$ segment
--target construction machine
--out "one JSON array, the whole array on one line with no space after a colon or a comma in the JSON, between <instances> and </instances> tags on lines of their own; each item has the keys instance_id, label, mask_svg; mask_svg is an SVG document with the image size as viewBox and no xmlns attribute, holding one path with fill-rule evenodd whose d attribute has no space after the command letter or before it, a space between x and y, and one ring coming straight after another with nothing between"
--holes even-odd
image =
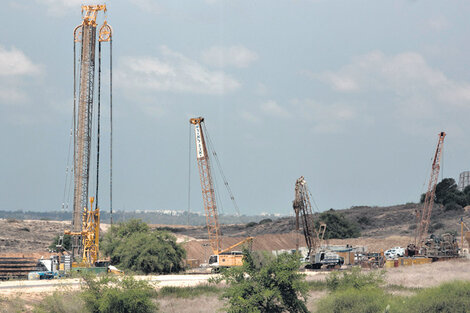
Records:
<instances>
[{"instance_id":1,"label":"construction machine","mask_svg":"<svg viewBox=\"0 0 470 313\"><path fill-rule=\"evenodd\" d=\"M308 251L305 259L308 263L307 268L319 269L323 266L330 268L341 266L345 260L336 253L332 251L328 251L325 247L322 247L322 242L326 229L326 224L320 222L319 227L317 231L310 200L310 193L308 189L306 181L302 175L296 182L295 187L295 198L293 202L293 207L296 217L296 231L298 232L300 228L300 220L301 220L304 237L307 245Z\"/></svg>"},{"instance_id":2,"label":"construction machine","mask_svg":"<svg viewBox=\"0 0 470 313\"><path fill-rule=\"evenodd\" d=\"M219 221L214 184L212 177L210 161L204 133L206 129L203 130L204 117L190 118L190 124L194 125L196 148L196 155L199 172L204 208L205 212L208 235L209 242L213 252L209 259L209 266L216 271L220 268L227 267L241 266L243 262L243 256L241 251L231 251L235 248L247 243L252 243L254 237L249 237L227 248L222 249L221 244L221 237Z\"/></svg>"},{"instance_id":3,"label":"construction machine","mask_svg":"<svg viewBox=\"0 0 470 313\"><path fill-rule=\"evenodd\" d=\"M90 164L92 136L96 139L97 148L96 155L96 206L98 202L98 195L100 132L101 55L101 42L110 42L110 105L111 135L112 133L112 37L112 29L105 19L98 32L98 90L96 94L97 98L95 102L95 75L97 28L97 17L99 12L106 12L106 5L82 5L82 21L73 31L74 43L74 104L73 111L74 165L73 169L74 177L74 194L72 228L72 233L79 233L83 231L82 223L86 223L82 219L86 217L81 211L88 206L90 171ZM78 234L72 241L72 259L80 258L84 248L81 244L85 242ZM77 64L77 56L79 50L79 61ZM94 111L97 115L94 120L93 116ZM93 127L93 120L97 122ZM110 146L110 155L112 155L112 150ZM110 142L112 145L112 134ZM97 106L93 105L97 102Z\"/></svg>"},{"instance_id":4,"label":"construction machine","mask_svg":"<svg viewBox=\"0 0 470 313\"><path fill-rule=\"evenodd\" d=\"M434 205L435 193L439 175L443 149L444 140L446 133L441 131L438 135L438 141L433 160L430 179L428 183L428 187L423 205L421 211L417 210L416 213L417 225L414 242L408 245L406 251L406 256L411 256L420 255L434 258L445 257L454 257L458 255L458 247L456 243L455 236L451 234L445 234L441 236L437 236L432 234L428 237L428 233L433 205Z\"/></svg>"}]
</instances>

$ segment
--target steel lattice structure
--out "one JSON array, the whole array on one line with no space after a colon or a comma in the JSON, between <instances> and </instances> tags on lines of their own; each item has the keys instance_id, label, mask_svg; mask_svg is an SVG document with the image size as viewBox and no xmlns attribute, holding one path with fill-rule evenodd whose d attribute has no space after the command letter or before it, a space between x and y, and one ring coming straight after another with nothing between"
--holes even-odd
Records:
<instances>
[{"instance_id":1,"label":"steel lattice structure","mask_svg":"<svg viewBox=\"0 0 470 313\"><path fill-rule=\"evenodd\" d=\"M307 246L308 250L307 258L316 253L316 249L320 246L320 241L319 234L316 229L313 214L311 203L306 181L302 175L296 182L295 187L295 199L293 202L293 208L295 212L296 216L296 229L299 230L300 223L298 219L301 219L303 231ZM319 226L322 227L323 225Z\"/></svg>"},{"instance_id":2,"label":"steel lattice structure","mask_svg":"<svg viewBox=\"0 0 470 313\"><path fill-rule=\"evenodd\" d=\"M440 132L439 134L437 147L435 152L432 165L431 176L428 184L428 188L426 193L423 207L421 211L417 213L418 220L417 231L415 237L415 244L418 249L421 248L423 239L427 235L430 222L431 214L434 202L435 192L438 180L440 170L440 166L442 155L443 145L446 134L445 132Z\"/></svg>"},{"instance_id":3,"label":"steel lattice structure","mask_svg":"<svg viewBox=\"0 0 470 313\"><path fill-rule=\"evenodd\" d=\"M196 145L197 161L199 170L203 201L206 215L206 221L209 241L214 254L218 254L221 250L221 243L217 207L214 186L212 179L210 162L203 131L201 126L204 121L204 117L199 117L190 119L190 123L194 125Z\"/></svg>"}]
</instances>

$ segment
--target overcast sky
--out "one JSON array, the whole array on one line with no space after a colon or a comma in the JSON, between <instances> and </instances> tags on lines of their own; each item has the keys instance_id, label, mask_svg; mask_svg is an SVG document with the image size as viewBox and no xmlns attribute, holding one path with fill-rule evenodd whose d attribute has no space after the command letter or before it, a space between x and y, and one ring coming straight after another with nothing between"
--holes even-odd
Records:
<instances>
[{"instance_id":1,"label":"overcast sky","mask_svg":"<svg viewBox=\"0 0 470 313\"><path fill-rule=\"evenodd\" d=\"M295 180L303 174L320 210L346 208L357 205L387 205L417 201L429 178L432 157L440 131L445 131L443 176L457 179L461 171L470 170L469 122L470 104L470 1L390 1L314 0L278 1L204 0L184 1L108 0L108 21L114 28L113 54L114 116L114 209L188 209L188 134L190 117L204 116L208 130L242 214L269 213L291 214ZM81 21L80 0L4 0L0 12L0 140L2 144L0 168L0 209L56 210L61 208L63 202L73 103L73 30ZM105 108L100 200L102 210L108 210L108 112ZM202 211L202 201L192 137L191 168L191 211ZM220 197L224 213L235 213L219 177ZM103 62L107 64L109 49L105 43ZM102 106L108 107L108 97L105 92ZM102 72L107 77L108 67Z\"/></svg>"}]
</instances>

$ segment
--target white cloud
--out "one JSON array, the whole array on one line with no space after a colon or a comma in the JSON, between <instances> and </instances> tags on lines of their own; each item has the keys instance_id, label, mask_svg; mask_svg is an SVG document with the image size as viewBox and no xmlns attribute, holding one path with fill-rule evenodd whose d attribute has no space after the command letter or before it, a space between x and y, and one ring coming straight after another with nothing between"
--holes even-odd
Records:
<instances>
[{"instance_id":1,"label":"white cloud","mask_svg":"<svg viewBox=\"0 0 470 313\"><path fill-rule=\"evenodd\" d=\"M28 93L25 84L25 77L36 77L43 74L43 67L32 62L22 51L15 48L7 49L0 45L0 101L4 103L15 103L25 101Z\"/></svg>"},{"instance_id":2,"label":"white cloud","mask_svg":"<svg viewBox=\"0 0 470 313\"><path fill-rule=\"evenodd\" d=\"M155 3L157 2L153 0L130 0L130 1L132 4L149 13L160 14L162 10L162 9L159 4Z\"/></svg>"},{"instance_id":3,"label":"white cloud","mask_svg":"<svg viewBox=\"0 0 470 313\"><path fill-rule=\"evenodd\" d=\"M280 106L277 102L273 100L268 101L261 104L260 108L264 113L277 117L283 118L287 118L291 116L291 113L284 108Z\"/></svg>"},{"instance_id":4,"label":"white cloud","mask_svg":"<svg viewBox=\"0 0 470 313\"><path fill-rule=\"evenodd\" d=\"M388 56L379 51L375 51L354 59L352 63L334 72L332 71L311 75L330 85L332 89L342 92L368 92L373 91L386 92L390 92L396 97L403 100L416 97L432 99L432 102L440 101L457 105L470 105L470 84L466 82L461 82L455 81L449 78L442 72L431 67L419 53L411 52L402 53L392 56Z\"/></svg>"},{"instance_id":5,"label":"white cloud","mask_svg":"<svg viewBox=\"0 0 470 313\"><path fill-rule=\"evenodd\" d=\"M450 24L447 18L442 16L438 16L438 17L431 18L426 21L426 24L428 28L434 31L439 31L437 32L443 31L449 28Z\"/></svg>"},{"instance_id":6,"label":"white cloud","mask_svg":"<svg viewBox=\"0 0 470 313\"><path fill-rule=\"evenodd\" d=\"M21 51L13 47L9 50L0 45L0 76L7 76L36 75L41 73L41 67L35 64Z\"/></svg>"},{"instance_id":7,"label":"white cloud","mask_svg":"<svg viewBox=\"0 0 470 313\"><path fill-rule=\"evenodd\" d=\"M146 89L148 90L205 94L223 94L235 91L240 87L240 83L230 76L220 71L211 71L206 68L197 62L187 57L180 53L173 51L162 45L159 57L152 56L142 57L124 57L120 61L116 79L116 83L123 87L134 89Z\"/></svg>"},{"instance_id":8,"label":"white cloud","mask_svg":"<svg viewBox=\"0 0 470 313\"><path fill-rule=\"evenodd\" d=\"M310 99L294 99L292 101L293 109L298 117L305 120L313 122L313 131L320 133L337 133L343 130L343 125L346 123L357 119L358 115L355 108L349 105L336 103L326 105Z\"/></svg>"},{"instance_id":9,"label":"white cloud","mask_svg":"<svg viewBox=\"0 0 470 313\"><path fill-rule=\"evenodd\" d=\"M36 0L36 2L46 6L49 14L57 16L62 16L71 11L75 10L78 15L81 11L81 5L96 4L95 1L87 0Z\"/></svg>"},{"instance_id":10,"label":"white cloud","mask_svg":"<svg viewBox=\"0 0 470 313\"><path fill-rule=\"evenodd\" d=\"M240 114L241 118L249 122L254 123L258 123L260 120L256 115L248 111L243 110Z\"/></svg>"},{"instance_id":11,"label":"white cloud","mask_svg":"<svg viewBox=\"0 0 470 313\"><path fill-rule=\"evenodd\" d=\"M202 58L203 62L209 65L221 68L227 67L231 66L241 68L246 68L251 64L258 59L258 55L254 52L241 45L226 47L220 46L214 46L202 52Z\"/></svg>"}]
</instances>

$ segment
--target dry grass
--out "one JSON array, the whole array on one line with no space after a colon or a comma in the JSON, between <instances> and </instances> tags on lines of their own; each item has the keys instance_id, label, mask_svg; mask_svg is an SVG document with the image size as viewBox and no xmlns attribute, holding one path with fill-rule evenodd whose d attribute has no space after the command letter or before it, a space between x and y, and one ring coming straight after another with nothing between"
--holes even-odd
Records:
<instances>
[{"instance_id":1,"label":"dry grass","mask_svg":"<svg viewBox=\"0 0 470 313\"><path fill-rule=\"evenodd\" d=\"M159 311L165 313L205 313L220 312L224 305L224 301L220 300L217 295L209 296L203 296L195 298L190 299L186 299L171 297L167 297L160 299L156 302L159 304Z\"/></svg>"},{"instance_id":2,"label":"dry grass","mask_svg":"<svg viewBox=\"0 0 470 313\"><path fill-rule=\"evenodd\" d=\"M445 282L456 280L466 280L470 281L470 260L466 259L464 260L454 260L438 262L427 264L405 267L392 268L387 270L386 280L389 285L393 285L402 286L408 288L426 288L436 286Z\"/></svg>"}]
</instances>

